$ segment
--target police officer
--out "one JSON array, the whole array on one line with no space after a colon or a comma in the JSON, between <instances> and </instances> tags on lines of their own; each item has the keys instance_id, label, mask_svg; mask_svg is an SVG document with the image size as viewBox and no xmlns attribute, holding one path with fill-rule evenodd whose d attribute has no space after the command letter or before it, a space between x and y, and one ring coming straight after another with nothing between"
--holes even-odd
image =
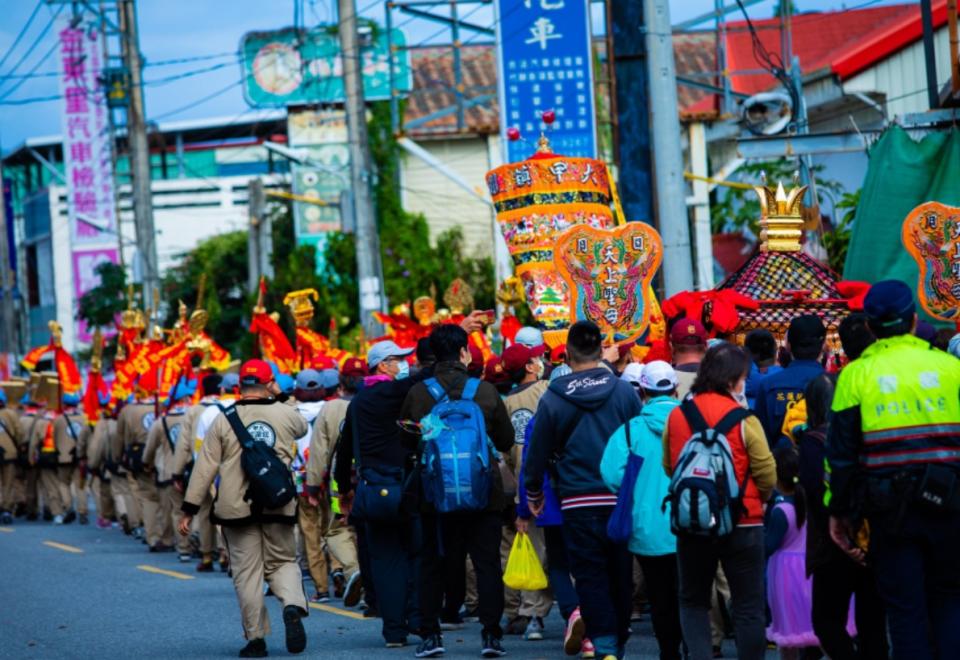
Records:
<instances>
[{"instance_id":1,"label":"police officer","mask_svg":"<svg viewBox=\"0 0 960 660\"><path fill-rule=\"evenodd\" d=\"M136 402L125 406L118 415L117 432L122 442L122 457L121 462L132 476L130 483L133 496L140 510L141 516L140 527L134 530L134 537L142 539L151 548L160 540L155 533L159 504L159 496L154 480L143 460L143 456L149 430L157 418L158 404L148 390L138 385L136 396Z\"/></svg>"},{"instance_id":2,"label":"police officer","mask_svg":"<svg viewBox=\"0 0 960 660\"><path fill-rule=\"evenodd\" d=\"M66 514L63 519L64 524L69 523L79 514L79 524L88 524L88 504L85 469L79 464L85 459L86 447L91 430L84 415L79 409L80 399L79 394L65 394L62 398L62 412L53 423L53 437L58 454L58 465L56 470L57 482L62 507ZM48 487L48 494L52 501L55 496ZM74 504L74 490L76 503Z\"/></svg>"},{"instance_id":3,"label":"police officer","mask_svg":"<svg viewBox=\"0 0 960 660\"><path fill-rule=\"evenodd\" d=\"M228 419L220 414L206 433L185 494L179 530L184 536L189 533L193 515L197 514L215 478L219 476L219 488L213 511L214 521L222 525L247 644L240 652L240 657L267 657L265 637L271 631L263 591L264 580L283 605L287 651L297 654L306 648L306 635L301 619L308 614L297 553L295 534L297 498L281 509L254 511L245 497L249 484L241 465L241 447ZM239 418L256 441L268 444L289 467L296 454L296 440L307 433L309 426L297 410L274 399L279 392L271 367L261 360L249 360L240 369L240 397L235 404Z\"/></svg>"},{"instance_id":4,"label":"police officer","mask_svg":"<svg viewBox=\"0 0 960 660\"><path fill-rule=\"evenodd\" d=\"M833 413L825 449L831 478L825 501L830 512L830 533L834 541L854 558L864 562L865 555L857 536L860 519L865 518L869 528L869 554L887 610L894 658L916 660L955 657L960 647L960 458L960 362L912 335L917 321L912 291L905 283L890 280L873 285L865 298L864 309L877 340L840 373L832 407Z\"/></svg>"},{"instance_id":5,"label":"police officer","mask_svg":"<svg viewBox=\"0 0 960 660\"><path fill-rule=\"evenodd\" d=\"M787 332L787 346L793 359L785 369L772 373L760 380L757 389L755 411L764 428L771 449L775 448L782 435L781 430L788 407L791 403L801 400L807 384L825 370L818 360L823 352L826 335L826 330L821 319L812 313L796 317L792 320Z\"/></svg>"}]
</instances>

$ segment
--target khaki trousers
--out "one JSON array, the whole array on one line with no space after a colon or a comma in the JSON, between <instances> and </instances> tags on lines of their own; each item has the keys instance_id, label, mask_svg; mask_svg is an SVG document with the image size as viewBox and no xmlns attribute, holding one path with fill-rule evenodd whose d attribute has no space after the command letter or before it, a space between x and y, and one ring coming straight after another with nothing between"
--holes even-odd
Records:
<instances>
[{"instance_id":1,"label":"khaki trousers","mask_svg":"<svg viewBox=\"0 0 960 660\"><path fill-rule=\"evenodd\" d=\"M299 608L304 616L308 614L306 598L303 590L301 572L297 563L295 534L293 525L278 523L267 523L233 527L223 527L224 534L246 639L263 639L270 633L270 623L264 599L263 586L265 580L272 592L281 602L283 606L293 605Z\"/></svg>"},{"instance_id":2,"label":"khaki trousers","mask_svg":"<svg viewBox=\"0 0 960 660\"><path fill-rule=\"evenodd\" d=\"M105 480L99 476L93 478L91 487L94 494L97 510L99 517L109 520L117 517L111 481Z\"/></svg>"},{"instance_id":3,"label":"khaki trousers","mask_svg":"<svg viewBox=\"0 0 960 660\"><path fill-rule=\"evenodd\" d=\"M38 507L39 493L39 469L35 466L21 467L22 499L24 503L27 515L36 515L39 511Z\"/></svg>"},{"instance_id":4,"label":"khaki trousers","mask_svg":"<svg viewBox=\"0 0 960 660\"><path fill-rule=\"evenodd\" d=\"M159 496L153 474L141 473L135 476L134 489L134 495L138 502L142 513L143 525L148 545L152 546L158 542L162 533L159 514Z\"/></svg>"},{"instance_id":5,"label":"khaki trousers","mask_svg":"<svg viewBox=\"0 0 960 660\"><path fill-rule=\"evenodd\" d=\"M334 517L324 536L324 541L333 561L334 571L338 563L347 581L355 573L359 571L358 553L356 535L352 526L348 525L343 517Z\"/></svg>"},{"instance_id":6,"label":"khaki trousers","mask_svg":"<svg viewBox=\"0 0 960 660\"><path fill-rule=\"evenodd\" d=\"M330 524L331 516L329 504L321 500L320 505L316 507L312 506L306 498L300 498L298 509L298 519L303 539L304 551L309 572L318 592L329 592L329 572L343 568L334 557L328 561L323 536Z\"/></svg>"},{"instance_id":7,"label":"khaki trousers","mask_svg":"<svg viewBox=\"0 0 960 660\"><path fill-rule=\"evenodd\" d=\"M211 519L213 503L213 496L208 493L201 504L197 515L194 519L194 528L198 533L200 542L199 545L200 552L205 556L211 556L219 547L217 531Z\"/></svg>"},{"instance_id":8,"label":"khaki trousers","mask_svg":"<svg viewBox=\"0 0 960 660\"><path fill-rule=\"evenodd\" d=\"M79 465L71 467L73 468L67 474L67 491L70 492L72 487L76 504L76 510L78 514L86 515L89 511L89 506L88 487L90 480L85 474Z\"/></svg>"},{"instance_id":9,"label":"khaki trousers","mask_svg":"<svg viewBox=\"0 0 960 660\"><path fill-rule=\"evenodd\" d=\"M520 592L504 586L505 600L504 613L508 621L517 617L544 617L548 615L553 602L552 593L549 588L533 592ZM543 533L531 520L528 535L545 571L547 558ZM515 528L511 525L504 525L501 543L501 559L502 569L505 570L510 551L516 534Z\"/></svg>"},{"instance_id":10,"label":"khaki trousers","mask_svg":"<svg viewBox=\"0 0 960 660\"><path fill-rule=\"evenodd\" d=\"M116 475L112 475L111 482L111 490L114 496L116 509L120 512L120 515L126 515L128 523L131 527L136 527L142 524L142 512L137 499L134 495L134 477L128 473L123 473Z\"/></svg>"},{"instance_id":11,"label":"khaki trousers","mask_svg":"<svg viewBox=\"0 0 960 660\"><path fill-rule=\"evenodd\" d=\"M63 515L71 508L72 502L69 485L71 476L70 471L73 467L68 465L48 468L40 468L40 485L43 492L45 505L50 511L53 516Z\"/></svg>"},{"instance_id":12,"label":"khaki trousers","mask_svg":"<svg viewBox=\"0 0 960 660\"><path fill-rule=\"evenodd\" d=\"M12 462L0 464L0 512L12 512L15 505L15 481L16 465Z\"/></svg>"},{"instance_id":13,"label":"khaki trousers","mask_svg":"<svg viewBox=\"0 0 960 660\"><path fill-rule=\"evenodd\" d=\"M161 531L161 542L167 545L175 545L179 553L189 555L191 551L189 538L175 533L182 515L181 508L184 497L172 484L165 486L159 487L160 502L159 513Z\"/></svg>"}]
</instances>

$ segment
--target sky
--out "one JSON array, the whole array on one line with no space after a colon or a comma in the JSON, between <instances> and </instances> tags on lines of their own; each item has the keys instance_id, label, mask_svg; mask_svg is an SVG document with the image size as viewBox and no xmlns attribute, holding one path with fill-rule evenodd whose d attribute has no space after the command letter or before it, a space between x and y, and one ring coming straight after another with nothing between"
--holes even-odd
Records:
<instances>
[{"instance_id":1,"label":"sky","mask_svg":"<svg viewBox=\"0 0 960 660\"><path fill-rule=\"evenodd\" d=\"M295 4L303 5L303 23L309 27L334 21L337 0L138 0L141 51L145 59L146 109L148 121L167 121L240 116L251 111L240 91L241 68L235 54L242 36L248 31L277 29L293 25ZM0 0L3 18L0 28L0 148L5 154L28 138L60 133L61 100L30 101L59 94L58 82L55 76L54 29L46 29L58 5L48 6L45 0ZM405 30L408 44L450 42L449 32L438 24L394 13L394 24ZM671 22L675 24L713 10L715 0L670 0ZM895 4L889 0L793 0L800 11L819 11L880 4ZM356 0L360 14L382 22L384 0ZM774 0L767 0L748 6L752 18L768 18L773 14ZM492 26L494 17L488 7L477 6L469 21ZM9 49L37 6L38 11L18 44ZM595 22L602 20L602 5L595 6ZM194 61L175 64L168 61L194 58ZM461 10L461 17L472 11L468 5Z\"/></svg>"}]
</instances>

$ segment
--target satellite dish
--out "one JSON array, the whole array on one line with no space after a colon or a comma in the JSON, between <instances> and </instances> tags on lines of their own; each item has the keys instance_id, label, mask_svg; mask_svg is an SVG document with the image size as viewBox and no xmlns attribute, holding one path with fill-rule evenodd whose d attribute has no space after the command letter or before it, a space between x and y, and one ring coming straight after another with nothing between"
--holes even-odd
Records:
<instances>
[{"instance_id":1,"label":"satellite dish","mask_svg":"<svg viewBox=\"0 0 960 660\"><path fill-rule=\"evenodd\" d=\"M756 135L762 135L769 136L781 133L793 121L793 101L788 94L781 92L764 92L752 96L744 101L742 105L742 122L750 132Z\"/></svg>"}]
</instances>

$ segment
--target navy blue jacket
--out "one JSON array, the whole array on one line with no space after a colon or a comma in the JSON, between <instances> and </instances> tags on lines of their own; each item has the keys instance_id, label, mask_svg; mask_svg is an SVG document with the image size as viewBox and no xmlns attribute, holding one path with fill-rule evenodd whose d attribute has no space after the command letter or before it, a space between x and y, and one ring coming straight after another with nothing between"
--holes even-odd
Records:
<instances>
[{"instance_id":1,"label":"navy blue jacket","mask_svg":"<svg viewBox=\"0 0 960 660\"><path fill-rule=\"evenodd\" d=\"M793 360L785 369L768 375L761 379L757 388L755 411L762 424L771 447L775 446L782 433L781 429L788 406L791 402L802 400L807 384L813 379L825 371L819 362L812 360Z\"/></svg>"},{"instance_id":2,"label":"navy blue jacket","mask_svg":"<svg viewBox=\"0 0 960 660\"><path fill-rule=\"evenodd\" d=\"M617 499L607 488L600 471L600 463L608 440L620 426L640 414L641 404L633 388L606 368L599 367L557 378L540 400L524 466L524 480L529 499L536 499L542 491L546 471L550 464L556 493L563 509L585 506L613 506Z\"/></svg>"}]
</instances>

